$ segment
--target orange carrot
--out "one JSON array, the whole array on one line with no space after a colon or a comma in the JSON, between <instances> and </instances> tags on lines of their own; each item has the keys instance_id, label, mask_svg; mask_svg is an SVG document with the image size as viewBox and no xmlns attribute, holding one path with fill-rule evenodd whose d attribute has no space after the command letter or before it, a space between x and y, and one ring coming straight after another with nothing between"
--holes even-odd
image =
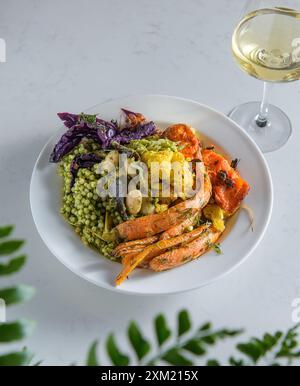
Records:
<instances>
[{"instance_id":1,"label":"orange carrot","mask_svg":"<svg viewBox=\"0 0 300 386\"><path fill-rule=\"evenodd\" d=\"M154 244L147 247L141 252L132 258L131 258L129 262L126 260L127 265L123 269L117 277L115 282L117 286L121 284L132 271L142 262L150 256L154 257L155 256L170 248L174 247L180 244L186 243L198 237L210 227L206 224L202 226L189 233L182 234L182 235L174 238L165 240L161 240Z\"/></svg>"},{"instance_id":2,"label":"orange carrot","mask_svg":"<svg viewBox=\"0 0 300 386\"><path fill-rule=\"evenodd\" d=\"M139 239L148 238L163 232L173 227L178 224L183 222L195 215L205 206L211 197L212 189L210 179L204 174L204 185L193 198L182 202L172 207L163 213L150 215L138 218L119 224L116 228L120 237L129 241Z\"/></svg>"},{"instance_id":3,"label":"orange carrot","mask_svg":"<svg viewBox=\"0 0 300 386\"><path fill-rule=\"evenodd\" d=\"M113 253L113 255L121 255L122 253L123 252L129 250L133 247L140 246L145 246L153 243L157 241L158 241L159 237L158 236L154 236L149 238L134 240L132 241L119 244L114 250Z\"/></svg>"},{"instance_id":4,"label":"orange carrot","mask_svg":"<svg viewBox=\"0 0 300 386\"><path fill-rule=\"evenodd\" d=\"M176 249L173 249L153 258L149 264L149 268L153 270L158 272L168 270L177 267L193 260L199 257L211 248L212 244L216 243L222 233L217 231L212 227L211 227L205 231L195 240Z\"/></svg>"}]
</instances>

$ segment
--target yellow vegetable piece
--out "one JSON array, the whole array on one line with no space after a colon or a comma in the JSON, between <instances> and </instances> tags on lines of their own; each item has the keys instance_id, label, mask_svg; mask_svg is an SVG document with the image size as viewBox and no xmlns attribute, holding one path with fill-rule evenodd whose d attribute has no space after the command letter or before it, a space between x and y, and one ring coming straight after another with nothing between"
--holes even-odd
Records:
<instances>
[{"instance_id":1,"label":"yellow vegetable piece","mask_svg":"<svg viewBox=\"0 0 300 386\"><path fill-rule=\"evenodd\" d=\"M142 160L147 163L150 168L152 162L162 163L164 161L171 162L173 157L174 152L167 150L163 150L165 151L154 152L156 151L149 151L145 152L142 156Z\"/></svg>"},{"instance_id":2,"label":"yellow vegetable piece","mask_svg":"<svg viewBox=\"0 0 300 386\"><path fill-rule=\"evenodd\" d=\"M159 178L164 178L168 179L170 176L172 164L173 152L169 150L165 150L163 151L149 151L145 152L142 156L142 160L146 163L151 172L159 172Z\"/></svg>"},{"instance_id":3,"label":"yellow vegetable piece","mask_svg":"<svg viewBox=\"0 0 300 386\"><path fill-rule=\"evenodd\" d=\"M164 204L158 204L158 203L155 205L156 213L160 213L164 212L168 210L168 205Z\"/></svg>"},{"instance_id":4,"label":"yellow vegetable piece","mask_svg":"<svg viewBox=\"0 0 300 386\"><path fill-rule=\"evenodd\" d=\"M113 224L113 220L108 211L107 213L106 211L105 220L104 230L100 238L103 240L107 242L112 242L116 240L117 238L117 234L115 230L113 229L112 228Z\"/></svg>"},{"instance_id":5,"label":"yellow vegetable piece","mask_svg":"<svg viewBox=\"0 0 300 386\"><path fill-rule=\"evenodd\" d=\"M172 162L175 162L184 163L186 160L183 154L179 152L175 152L174 154L173 152Z\"/></svg>"},{"instance_id":6,"label":"yellow vegetable piece","mask_svg":"<svg viewBox=\"0 0 300 386\"><path fill-rule=\"evenodd\" d=\"M224 215L224 211L217 205L208 205L204 208L203 213L204 215L207 219L212 221L213 225L217 231L223 232L225 230Z\"/></svg>"}]
</instances>

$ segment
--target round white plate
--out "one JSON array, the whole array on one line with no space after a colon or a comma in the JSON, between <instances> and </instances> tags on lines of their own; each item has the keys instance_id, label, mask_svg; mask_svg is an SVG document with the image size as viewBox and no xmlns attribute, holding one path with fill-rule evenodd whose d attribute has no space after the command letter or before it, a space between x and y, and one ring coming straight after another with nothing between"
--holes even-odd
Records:
<instances>
[{"instance_id":1,"label":"round white plate","mask_svg":"<svg viewBox=\"0 0 300 386\"><path fill-rule=\"evenodd\" d=\"M195 261L167 272L158 273L137 269L121 287L114 287L114 279L120 270L122 265L110 261L83 245L71 227L67 224L59 213L61 204L61 180L57 173L57 165L49 164L50 153L63 132L63 127L50 139L41 152L33 171L30 190L30 198L32 214L40 236L53 254L69 269L83 278L101 287L125 293L149 295L177 293L194 289L208 284L230 272L245 260L260 242L267 228L272 211L273 197L272 181L268 167L261 152L245 131L224 115L208 107L193 101L174 97L149 95L128 97L107 102L94 107L87 112L97 113L105 120L119 119L121 107L144 114L149 120L153 120L164 126L180 122L189 124L222 149L233 158L241 159L239 169L242 175L250 183L251 191L245 202L253 210L255 219L254 232L249 228L249 219L245 211L240 211L232 221L231 229L223 238L221 245L223 253L219 255L212 251Z\"/></svg>"}]
</instances>

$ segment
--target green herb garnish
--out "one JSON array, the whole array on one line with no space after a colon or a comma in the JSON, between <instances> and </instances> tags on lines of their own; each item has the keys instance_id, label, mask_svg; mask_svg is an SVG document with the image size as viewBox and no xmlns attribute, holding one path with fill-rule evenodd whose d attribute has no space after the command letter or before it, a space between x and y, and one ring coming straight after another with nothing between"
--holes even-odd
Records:
<instances>
[{"instance_id":1,"label":"green herb garnish","mask_svg":"<svg viewBox=\"0 0 300 386\"><path fill-rule=\"evenodd\" d=\"M219 243L214 243L216 244L212 244L211 247L213 248L217 255L221 255L222 253L222 251Z\"/></svg>"}]
</instances>

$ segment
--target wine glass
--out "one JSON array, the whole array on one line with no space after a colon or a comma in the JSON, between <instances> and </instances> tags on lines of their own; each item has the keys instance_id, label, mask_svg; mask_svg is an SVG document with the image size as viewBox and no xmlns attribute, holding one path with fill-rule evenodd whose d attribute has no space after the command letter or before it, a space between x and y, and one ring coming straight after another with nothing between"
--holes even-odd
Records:
<instances>
[{"instance_id":1,"label":"wine glass","mask_svg":"<svg viewBox=\"0 0 300 386\"><path fill-rule=\"evenodd\" d=\"M229 115L232 119L238 123L247 131L260 147L263 152L270 152L281 148L288 140L292 132L291 122L286 114L279 108L268 103L268 92L274 82L292 82L300 79L300 0L248 0L241 20L233 33L232 44L233 54L240 67L250 75L264 81L264 93L262 102L250 102L234 108Z\"/></svg>"}]
</instances>

